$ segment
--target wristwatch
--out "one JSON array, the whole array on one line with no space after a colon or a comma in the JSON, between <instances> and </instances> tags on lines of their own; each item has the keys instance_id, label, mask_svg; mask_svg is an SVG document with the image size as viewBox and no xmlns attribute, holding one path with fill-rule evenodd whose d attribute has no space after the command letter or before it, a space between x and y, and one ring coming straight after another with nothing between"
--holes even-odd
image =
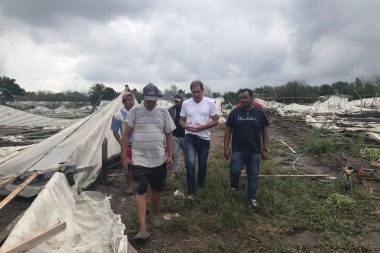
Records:
<instances>
[{"instance_id":1,"label":"wristwatch","mask_svg":"<svg viewBox=\"0 0 380 253\"><path fill-rule=\"evenodd\" d=\"M264 151L267 151L268 153L268 149L266 148L261 149Z\"/></svg>"}]
</instances>

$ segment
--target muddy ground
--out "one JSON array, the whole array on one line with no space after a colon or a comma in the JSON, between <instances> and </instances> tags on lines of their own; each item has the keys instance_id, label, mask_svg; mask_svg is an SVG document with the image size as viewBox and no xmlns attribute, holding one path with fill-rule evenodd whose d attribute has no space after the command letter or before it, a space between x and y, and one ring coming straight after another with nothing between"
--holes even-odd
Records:
<instances>
[{"instance_id":1,"label":"muddy ground","mask_svg":"<svg viewBox=\"0 0 380 253\"><path fill-rule=\"evenodd\" d=\"M270 154L270 158L280 165L283 170L289 170L296 169L301 171L305 174L322 174L335 176L340 172L342 167L353 164L358 164L370 168L369 162L361 158L338 154L331 154L319 156L315 156L308 154L292 153L291 148L298 152L301 144L305 141L302 136L302 133L311 129L301 121L282 120L280 116L270 115L270 142L274 144L282 150L282 156L275 156ZM135 211L134 202L134 196L129 196L125 194L125 184L122 176L109 177L108 184L104 186L99 179L93 183L89 190L99 191L108 196L112 194L111 205L114 212L121 215L123 219L129 213ZM138 252L162 252L160 249L176 243L183 243L187 245L191 248L191 244L196 244L196 241L192 241L184 235L179 234L174 237L157 229L152 232L149 242L142 245L136 245L131 237L129 240ZM6 226L25 210L32 202L34 198L26 199L18 197L0 211L0 231L4 230ZM291 237L285 238L289 243L298 247L312 247L318 245L318 240L319 236L308 232L304 232ZM223 140L224 128L222 123L217 127L212 129L211 140L211 152L219 145L223 145ZM375 238L380 238L380 233L373 233L366 238L380 248L380 240ZM376 180L365 181L365 187L371 187L380 194L380 189ZM277 139L279 139L286 143L290 147L287 147ZM180 162L183 170L183 156ZM118 174L122 171L113 171L112 173Z\"/></svg>"}]
</instances>

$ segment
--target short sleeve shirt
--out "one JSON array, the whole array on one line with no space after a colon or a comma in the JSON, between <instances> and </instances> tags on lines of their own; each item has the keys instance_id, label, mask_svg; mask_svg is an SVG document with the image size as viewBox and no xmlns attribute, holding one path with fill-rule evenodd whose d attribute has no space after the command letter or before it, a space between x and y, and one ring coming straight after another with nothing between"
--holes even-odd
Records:
<instances>
[{"instance_id":1,"label":"short sleeve shirt","mask_svg":"<svg viewBox=\"0 0 380 253\"><path fill-rule=\"evenodd\" d=\"M133 130L132 158L134 165L137 165L150 168L161 166L166 161L165 148L166 135L175 129L174 123L168 111L163 107L158 105L151 111L146 109L143 104L139 104L131 109L126 122Z\"/></svg>"},{"instance_id":2,"label":"short sleeve shirt","mask_svg":"<svg viewBox=\"0 0 380 253\"><path fill-rule=\"evenodd\" d=\"M226 126L232 128L232 150L234 151L243 152L247 151L255 153L261 153L262 133L262 129L269 126L269 123L265 114L264 111L254 106L250 111L243 110L242 106L231 111L226 122Z\"/></svg>"},{"instance_id":3,"label":"short sleeve shirt","mask_svg":"<svg viewBox=\"0 0 380 253\"><path fill-rule=\"evenodd\" d=\"M128 111L123 107L123 108L113 115L111 125L111 130L115 132L119 132L121 137L125 129L126 120L128 115ZM130 138L129 145L133 144L132 143L132 134Z\"/></svg>"},{"instance_id":4,"label":"short sleeve shirt","mask_svg":"<svg viewBox=\"0 0 380 253\"><path fill-rule=\"evenodd\" d=\"M203 97L202 101L197 103L191 98L183 102L182 109L180 113L180 117L186 117L186 122L191 124L192 126L196 126L196 122L201 125L204 125L210 122L210 117L217 115L217 110L215 104L213 100L207 97ZM191 134L196 135L205 140L210 140L210 129L206 129L198 132L190 132L185 129L185 134Z\"/></svg>"}]
</instances>

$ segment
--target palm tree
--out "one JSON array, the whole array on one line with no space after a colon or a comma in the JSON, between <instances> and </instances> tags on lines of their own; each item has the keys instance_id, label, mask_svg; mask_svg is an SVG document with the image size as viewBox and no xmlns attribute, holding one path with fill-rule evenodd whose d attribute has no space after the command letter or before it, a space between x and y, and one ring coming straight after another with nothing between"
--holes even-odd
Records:
<instances>
[{"instance_id":1,"label":"palm tree","mask_svg":"<svg viewBox=\"0 0 380 253\"><path fill-rule=\"evenodd\" d=\"M92 85L89 89L88 95L91 103L93 106L100 99L103 93L106 88L107 87L103 84L95 83L97 84Z\"/></svg>"}]
</instances>

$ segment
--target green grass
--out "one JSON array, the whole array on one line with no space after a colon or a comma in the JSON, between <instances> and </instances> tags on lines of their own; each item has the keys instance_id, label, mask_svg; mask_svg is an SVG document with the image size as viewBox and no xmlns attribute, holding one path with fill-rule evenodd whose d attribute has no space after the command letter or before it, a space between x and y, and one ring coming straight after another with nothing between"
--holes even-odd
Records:
<instances>
[{"instance_id":1,"label":"green grass","mask_svg":"<svg viewBox=\"0 0 380 253\"><path fill-rule=\"evenodd\" d=\"M306 133L304 136L304 140L308 140L306 141L305 141L302 147L302 151L303 153L307 152L312 154L319 155L324 153L328 153L335 152L339 151L340 147L339 143L343 143L345 141L344 140L343 136L337 134L328 136L329 137L323 137L324 130L322 129L315 129L310 132Z\"/></svg>"},{"instance_id":2,"label":"green grass","mask_svg":"<svg viewBox=\"0 0 380 253\"><path fill-rule=\"evenodd\" d=\"M351 154L355 156L359 156L363 142L363 137L360 135L354 138L346 137L339 133L331 134L326 130L322 129L314 129L311 131L303 134L303 138L305 141L302 146L301 149L303 153L310 153L315 155L319 155L327 153L336 153L344 150Z\"/></svg>"},{"instance_id":3,"label":"green grass","mask_svg":"<svg viewBox=\"0 0 380 253\"><path fill-rule=\"evenodd\" d=\"M224 159L222 146L218 146L209 156L209 168L205 188L198 188L197 199L193 202L183 199L177 199L173 197L174 190L180 190L186 194L186 182L183 167L180 171L178 180L168 180L168 190L163 193L159 207L159 213L179 213L180 217L167 222L164 233L169 236L175 237L179 234L189 237L199 236L205 239L194 242L191 247L184 245L175 245L175 252L251 252L252 247L260 246L259 252L299 252L298 248L292 246L290 241L283 240L284 236L293 236L306 231L319 236L320 240L319 244L314 247L315 252L376 252L380 250L362 240L367 232L376 230L376 226L372 227L368 224L369 220L380 223L379 205L368 197L370 194L368 190L354 183L353 188L346 194L344 178L342 177L328 184L301 178L266 177L260 179L257 198L262 210L258 213L249 208L246 195L247 182L245 177L241 177L240 184L240 190L235 194L231 194L229 190L229 162ZM260 174L284 174L273 161L269 160L261 163ZM125 232L130 236L137 231L137 216L133 213L123 220L129 229Z\"/></svg>"}]
</instances>

